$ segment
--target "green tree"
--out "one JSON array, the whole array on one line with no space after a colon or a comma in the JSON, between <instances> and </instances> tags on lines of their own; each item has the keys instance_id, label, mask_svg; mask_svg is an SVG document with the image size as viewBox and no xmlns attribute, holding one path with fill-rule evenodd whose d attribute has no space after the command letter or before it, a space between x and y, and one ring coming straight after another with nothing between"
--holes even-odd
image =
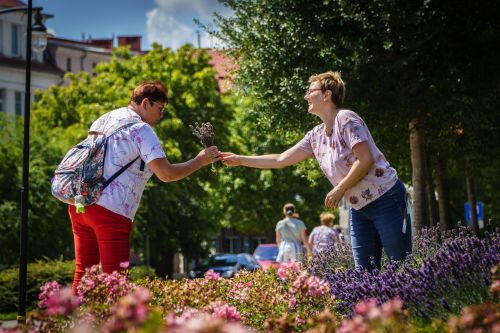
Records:
<instances>
[{"instance_id":1,"label":"green tree","mask_svg":"<svg viewBox=\"0 0 500 333\"><path fill-rule=\"evenodd\" d=\"M169 93L169 102L162 120L155 128L169 160L174 163L194 157L202 147L187 126L196 122L211 122L215 129L218 144L222 146L228 141L228 124L232 118L231 108L223 102L218 92L214 69L209 63L209 57L205 52L186 45L175 52L153 44L152 50L145 55L133 56L125 49L116 49L111 62L97 65L94 76L84 73L66 75L67 85L50 87L48 91L39 93L32 109L32 125L30 182L30 231L29 236L30 260L42 257L72 256L72 239L70 222L66 212L68 208L50 195L50 180L57 165L67 150L85 137L92 122L104 113L127 104L132 90L141 81L159 79L165 84ZM133 247L141 253L144 248L145 235L149 236L151 259L160 274L169 274L172 266L166 267L174 253L182 252L191 257L198 257L207 251L208 240L217 233L221 207L211 205L211 194L218 187L217 176L207 168L186 179L175 183L163 184L154 177L148 184L135 220ZM0 145L0 154L10 157L2 167L2 185L19 184L20 146L19 129L14 136L3 130ZM18 208L17 193L11 190L0 201L1 228L11 230L12 243L17 242ZM5 263L14 263L17 259L13 252L4 259Z\"/></svg>"},{"instance_id":2,"label":"green tree","mask_svg":"<svg viewBox=\"0 0 500 333\"><path fill-rule=\"evenodd\" d=\"M417 229L428 224L426 194L435 192L425 165L431 165L427 151L430 142L443 142L439 147L434 146L433 155L452 159L452 163L461 163L461 156L468 156L468 160L477 160L477 142L485 143L483 133L494 133L497 127L484 119L496 119L498 100L493 92L498 91L498 52L495 46L499 40L498 2L484 1L480 5L464 1L435 1L413 2L389 0L346 2L337 0L311 1L227 0L223 2L234 10L234 15L229 18L218 17L217 21L220 31L212 33L226 42L240 66L237 76L240 85L248 95L253 96L255 117L264 130L281 129L296 133L302 132L314 122L305 117L302 101L304 84L309 75L333 69L341 69L348 85L347 107L354 107L367 121L377 142L404 180L413 178L416 212L415 217ZM457 144L455 129L464 127L466 123L475 128L468 129L469 139L465 145ZM471 112L471 105L481 105ZM496 156L493 151L488 150L488 156ZM408 145L412 152L411 166ZM407 135L410 127L412 136ZM458 145L458 151L451 148Z\"/></svg>"}]
</instances>

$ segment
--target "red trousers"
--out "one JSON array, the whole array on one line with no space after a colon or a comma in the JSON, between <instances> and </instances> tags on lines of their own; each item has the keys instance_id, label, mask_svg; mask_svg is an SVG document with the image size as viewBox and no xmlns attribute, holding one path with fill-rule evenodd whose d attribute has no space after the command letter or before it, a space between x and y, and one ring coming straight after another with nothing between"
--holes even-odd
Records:
<instances>
[{"instance_id":1,"label":"red trousers","mask_svg":"<svg viewBox=\"0 0 500 333\"><path fill-rule=\"evenodd\" d=\"M78 284L85 273L85 269L97 264L101 263L102 268L105 273L111 273L116 270L121 270L120 263L129 261L130 255L130 237L132 230L132 222L129 218L113 212L101 206L95 204L90 206L85 206L85 213L76 214L76 206L70 205L68 210L72 224L72 228L74 239L76 266L73 283L72 292L76 294Z\"/></svg>"}]
</instances>

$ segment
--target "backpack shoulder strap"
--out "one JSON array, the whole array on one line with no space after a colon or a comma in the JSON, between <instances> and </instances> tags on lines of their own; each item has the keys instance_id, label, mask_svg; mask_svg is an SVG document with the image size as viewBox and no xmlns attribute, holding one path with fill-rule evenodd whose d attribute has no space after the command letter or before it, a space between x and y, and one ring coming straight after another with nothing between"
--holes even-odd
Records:
<instances>
[{"instance_id":1,"label":"backpack shoulder strap","mask_svg":"<svg viewBox=\"0 0 500 333\"><path fill-rule=\"evenodd\" d=\"M124 166L114 174L108 179L104 182L102 190L103 190L114 180L120 175L134 163L140 156L137 156L137 157Z\"/></svg>"},{"instance_id":2,"label":"backpack shoulder strap","mask_svg":"<svg viewBox=\"0 0 500 333\"><path fill-rule=\"evenodd\" d=\"M92 132L96 134L93 135L105 135L106 137L106 145L107 143L107 139L113 135L114 134L124 129L133 125L142 122L138 120L132 120L112 130L108 133L98 132ZM127 169L136 161L141 157L139 156L138 156L132 160L121 168L108 179L104 182L102 190L103 190L113 181L119 176ZM144 171L145 164L143 160L141 158L141 162L140 171ZM91 134L91 132L88 133Z\"/></svg>"}]
</instances>

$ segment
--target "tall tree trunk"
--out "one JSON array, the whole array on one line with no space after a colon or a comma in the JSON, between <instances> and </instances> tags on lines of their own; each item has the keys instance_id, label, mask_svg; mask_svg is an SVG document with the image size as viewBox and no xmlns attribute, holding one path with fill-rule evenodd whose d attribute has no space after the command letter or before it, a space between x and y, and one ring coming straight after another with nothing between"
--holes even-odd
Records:
<instances>
[{"instance_id":1,"label":"tall tree trunk","mask_svg":"<svg viewBox=\"0 0 500 333\"><path fill-rule=\"evenodd\" d=\"M466 177L467 193L470 210L471 225L474 233L477 237L479 234L479 230L477 213L476 208L477 201L476 200L474 185L474 178L472 174L471 169L468 164L466 167Z\"/></svg>"},{"instance_id":2,"label":"tall tree trunk","mask_svg":"<svg viewBox=\"0 0 500 333\"><path fill-rule=\"evenodd\" d=\"M432 173L432 156L429 150L427 150L427 154L424 155L425 159L425 164L426 186L426 194L428 217L428 226L436 226L438 219L438 213L436 204L435 188Z\"/></svg>"},{"instance_id":3,"label":"tall tree trunk","mask_svg":"<svg viewBox=\"0 0 500 333\"><path fill-rule=\"evenodd\" d=\"M446 167L446 163L441 157L437 156L436 161L436 178L438 198L439 212L439 217L440 227L442 231L444 231L452 228L450 213L450 205L449 198L448 183Z\"/></svg>"},{"instance_id":4,"label":"tall tree trunk","mask_svg":"<svg viewBox=\"0 0 500 333\"><path fill-rule=\"evenodd\" d=\"M424 149L423 130L419 118L415 117L409 122L409 136L412 168L413 170L412 176L413 196L413 228L416 233L426 226L426 221L428 221L427 214L427 210L425 186L425 170Z\"/></svg>"}]
</instances>

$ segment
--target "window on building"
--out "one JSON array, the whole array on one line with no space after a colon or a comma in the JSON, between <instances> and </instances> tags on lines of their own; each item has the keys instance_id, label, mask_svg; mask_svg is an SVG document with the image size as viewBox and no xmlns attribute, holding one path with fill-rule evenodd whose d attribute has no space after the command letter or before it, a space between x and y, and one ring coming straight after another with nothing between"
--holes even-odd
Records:
<instances>
[{"instance_id":1,"label":"window on building","mask_svg":"<svg viewBox=\"0 0 500 333\"><path fill-rule=\"evenodd\" d=\"M16 24L12 24L11 29L11 52L12 56L21 56L21 25Z\"/></svg>"},{"instance_id":2,"label":"window on building","mask_svg":"<svg viewBox=\"0 0 500 333\"><path fill-rule=\"evenodd\" d=\"M0 89L0 112L6 112L6 89Z\"/></svg>"},{"instance_id":3,"label":"window on building","mask_svg":"<svg viewBox=\"0 0 500 333\"><path fill-rule=\"evenodd\" d=\"M225 250L230 253L240 253L242 248L241 243L241 239L238 237L228 237L224 239L224 250Z\"/></svg>"},{"instance_id":4,"label":"window on building","mask_svg":"<svg viewBox=\"0 0 500 333\"><path fill-rule=\"evenodd\" d=\"M15 93L15 113L17 116L21 116L23 113L23 95L25 95L21 92L17 91Z\"/></svg>"},{"instance_id":5,"label":"window on building","mask_svg":"<svg viewBox=\"0 0 500 333\"><path fill-rule=\"evenodd\" d=\"M66 61L66 70L67 72L71 72L71 58L67 58Z\"/></svg>"}]
</instances>

